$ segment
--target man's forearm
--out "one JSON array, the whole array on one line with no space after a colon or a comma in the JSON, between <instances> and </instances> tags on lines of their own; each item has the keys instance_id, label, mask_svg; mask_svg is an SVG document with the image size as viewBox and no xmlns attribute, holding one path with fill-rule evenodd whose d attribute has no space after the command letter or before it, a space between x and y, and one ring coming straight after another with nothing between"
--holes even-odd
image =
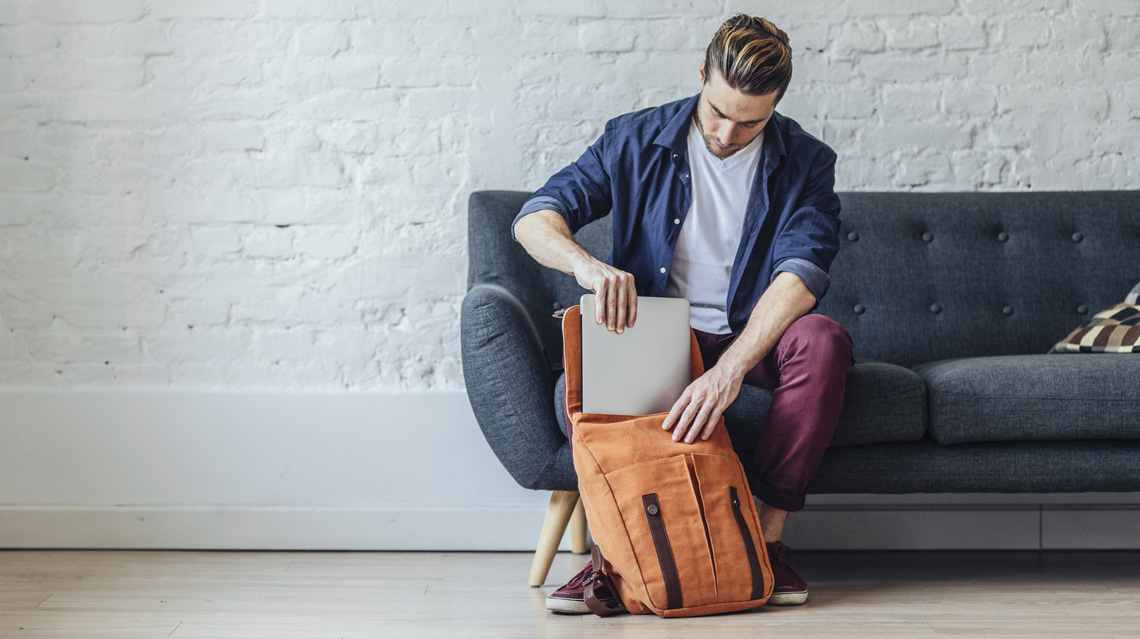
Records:
<instances>
[{"instance_id":1,"label":"man's forearm","mask_svg":"<svg viewBox=\"0 0 1140 639\"><path fill-rule=\"evenodd\" d=\"M515 225L514 230L515 236L529 254L542 265L573 276L583 263L594 258L574 240L569 228L561 215L552 210L540 210L522 217Z\"/></svg>"},{"instance_id":2,"label":"man's forearm","mask_svg":"<svg viewBox=\"0 0 1140 639\"><path fill-rule=\"evenodd\" d=\"M816 299L797 275L786 271L779 273L757 303L742 333L722 355L717 365L736 378L741 379L765 358L791 324L811 310L816 303Z\"/></svg>"}]
</instances>

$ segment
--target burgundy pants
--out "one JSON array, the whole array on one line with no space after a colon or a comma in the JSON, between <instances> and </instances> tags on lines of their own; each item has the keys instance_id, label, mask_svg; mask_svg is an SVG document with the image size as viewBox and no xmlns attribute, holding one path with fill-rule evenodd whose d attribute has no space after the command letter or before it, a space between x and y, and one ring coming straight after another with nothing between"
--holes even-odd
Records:
<instances>
[{"instance_id":1,"label":"burgundy pants","mask_svg":"<svg viewBox=\"0 0 1140 639\"><path fill-rule=\"evenodd\" d=\"M761 501L781 510L796 511L803 509L806 488L815 475L823 455L833 436L843 404L846 376L853 363L851 338L840 324L822 315L810 314L798 319L788 328L770 353L744 377L744 383L773 391L772 400L755 454L757 476L750 487ZM735 338L733 334L715 335L695 331L706 370L712 367Z\"/></svg>"}]
</instances>

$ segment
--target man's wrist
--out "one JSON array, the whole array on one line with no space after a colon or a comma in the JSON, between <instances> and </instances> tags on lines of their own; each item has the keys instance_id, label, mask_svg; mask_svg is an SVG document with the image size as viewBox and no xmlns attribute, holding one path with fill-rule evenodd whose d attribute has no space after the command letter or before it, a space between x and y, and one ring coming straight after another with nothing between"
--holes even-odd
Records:
<instances>
[{"instance_id":1,"label":"man's wrist","mask_svg":"<svg viewBox=\"0 0 1140 639\"><path fill-rule=\"evenodd\" d=\"M740 350L730 348L724 352L718 361L715 367L720 369L723 373L735 379L743 379L751 367L738 354Z\"/></svg>"},{"instance_id":2,"label":"man's wrist","mask_svg":"<svg viewBox=\"0 0 1140 639\"><path fill-rule=\"evenodd\" d=\"M589 253L580 247L576 247L577 249L570 254L568 261L571 271L569 274L575 276L586 270L594 259Z\"/></svg>"}]
</instances>

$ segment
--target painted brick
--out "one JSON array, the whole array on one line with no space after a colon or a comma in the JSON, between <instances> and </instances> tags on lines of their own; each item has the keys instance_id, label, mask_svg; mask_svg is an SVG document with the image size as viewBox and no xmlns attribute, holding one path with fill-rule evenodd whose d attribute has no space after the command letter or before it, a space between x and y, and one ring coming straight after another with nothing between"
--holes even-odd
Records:
<instances>
[{"instance_id":1,"label":"painted brick","mask_svg":"<svg viewBox=\"0 0 1140 639\"><path fill-rule=\"evenodd\" d=\"M955 0L874 0L862 2L848 2L838 3L831 7L835 14L853 16L891 16L920 14L927 15L942 16L950 13L955 9L957 4Z\"/></svg>"},{"instance_id":2,"label":"painted brick","mask_svg":"<svg viewBox=\"0 0 1140 639\"><path fill-rule=\"evenodd\" d=\"M338 22L344 20L353 20L370 16L373 12L372 3L364 0L271 0L265 3L264 15L270 18L315 20Z\"/></svg>"},{"instance_id":3,"label":"painted brick","mask_svg":"<svg viewBox=\"0 0 1140 639\"><path fill-rule=\"evenodd\" d=\"M230 19L252 18L262 10L262 2L258 0L151 0L151 15L158 20L185 18Z\"/></svg>"},{"instance_id":4,"label":"painted brick","mask_svg":"<svg viewBox=\"0 0 1140 639\"><path fill-rule=\"evenodd\" d=\"M0 3L0 27L9 25L22 24L27 18L27 5L23 2L9 1Z\"/></svg>"},{"instance_id":5,"label":"painted brick","mask_svg":"<svg viewBox=\"0 0 1140 639\"><path fill-rule=\"evenodd\" d=\"M885 35L887 47L893 49L925 49L939 46L942 42L939 37L938 27L939 23L938 19L928 16L916 16L911 18L894 18L883 21L881 27Z\"/></svg>"},{"instance_id":6,"label":"painted brick","mask_svg":"<svg viewBox=\"0 0 1140 639\"><path fill-rule=\"evenodd\" d=\"M0 384L99 389L123 385L192 388L404 391L460 388L458 310L466 284L466 197L476 189L534 189L594 141L608 118L698 92L696 69L709 38L729 12L718 3L597 0L571 4L529 0L395 2L391 0L166 0L48 1L0 3L0 198L4 203L0 266L7 276L0 309ZM780 109L838 152L837 187L844 190L1138 189L1140 171L1129 158L1140 143L1140 84L1134 73L1140 2L1116 0L845 0L826 7L790 5L773 18L789 33L796 54L794 83Z\"/></svg>"},{"instance_id":7,"label":"painted brick","mask_svg":"<svg viewBox=\"0 0 1140 639\"><path fill-rule=\"evenodd\" d=\"M939 40L944 43L947 50L973 50L986 48L989 36L985 21L981 19L972 17L948 16L939 21Z\"/></svg>"},{"instance_id":8,"label":"painted brick","mask_svg":"<svg viewBox=\"0 0 1140 639\"><path fill-rule=\"evenodd\" d=\"M62 333L44 332L28 335L24 340L29 356L35 360L66 364L90 362L132 362L140 359L141 353L138 336L129 331L91 332L70 331Z\"/></svg>"},{"instance_id":9,"label":"painted brick","mask_svg":"<svg viewBox=\"0 0 1140 639\"><path fill-rule=\"evenodd\" d=\"M886 37L875 23L867 22L853 21L843 25L829 50L834 60L853 60L867 53L877 53L885 50Z\"/></svg>"},{"instance_id":10,"label":"painted brick","mask_svg":"<svg viewBox=\"0 0 1140 639\"><path fill-rule=\"evenodd\" d=\"M0 26L0 57L19 58L25 58L55 51L61 45L62 39L61 29L35 24L28 24L19 26Z\"/></svg>"},{"instance_id":11,"label":"painted brick","mask_svg":"<svg viewBox=\"0 0 1140 639\"><path fill-rule=\"evenodd\" d=\"M578 29L580 50L586 52L618 52L629 51L633 49L637 32L627 22L611 20L592 20L580 23Z\"/></svg>"},{"instance_id":12,"label":"painted brick","mask_svg":"<svg viewBox=\"0 0 1140 639\"><path fill-rule=\"evenodd\" d=\"M181 55L211 55L233 53L266 56L284 56L290 51L298 26L284 21L236 21L214 20L173 20L165 23L175 53Z\"/></svg>"},{"instance_id":13,"label":"painted brick","mask_svg":"<svg viewBox=\"0 0 1140 639\"><path fill-rule=\"evenodd\" d=\"M608 1L598 0L584 0L572 3L556 2L550 2L546 0L515 0L512 4L515 13L522 18L545 18L549 17L566 18L600 17L604 15L614 15ZM422 3L426 5L431 3Z\"/></svg>"},{"instance_id":14,"label":"painted brick","mask_svg":"<svg viewBox=\"0 0 1140 639\"><path fill-rule=\"evenodd\" d=\"M349 37L348 30L341 24L332 24L319 23L315 24L306 24L296 29L294 40L296 41L297 55L302 56L331 57L335 54L349 50Z\"/></svg>"},{"instance_id":15,"label":"painted brick","mask_svg":"<svg viewBox=\"0 0 1140 639\"><path fill-rule=\"evenodd\" d=\"M27 161L13 160L0 160L0 192L48 192L55 186L57 178L57 171L54 166Z\"/></svg>"},{"instance_id":16,"label":"painted brick","mask_svg":"<svg viewBox=\"0 0 1140 639\"><path fill-rule=\"evenodd\" d=\"M100 0L96 2L85 0L36 0L28 4L31 17L42 22L53 24L92 23L113 23L134 21L142 18L146 10L145 0Z\"/></svg>"}]
</instances>

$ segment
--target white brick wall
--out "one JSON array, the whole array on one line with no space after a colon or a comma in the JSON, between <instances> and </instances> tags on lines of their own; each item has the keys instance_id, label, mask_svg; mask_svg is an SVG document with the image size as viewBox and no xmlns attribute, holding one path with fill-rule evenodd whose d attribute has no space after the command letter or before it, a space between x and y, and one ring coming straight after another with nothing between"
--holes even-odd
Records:
<instances>
[{"instance_id":1,"label":"white brick wall","mask_svg":"<svg viewBox=\"0 0 1140 639\"><path fill-rule=\"evenodd\" d=\"M794 83L781 108L839 152L838 187L845 190L1140 189L1140 3L1135 0L843 0L770 5L669 0L550 2L546 0L0 0L0 387L339 390L460 389L458 311L465 285L466 195L479 188L533 189L595 139L608 117L696 93L698 60L715 27L733 11L763 11L789 34L796 52Z\"/></svg>"}]
</instances>

